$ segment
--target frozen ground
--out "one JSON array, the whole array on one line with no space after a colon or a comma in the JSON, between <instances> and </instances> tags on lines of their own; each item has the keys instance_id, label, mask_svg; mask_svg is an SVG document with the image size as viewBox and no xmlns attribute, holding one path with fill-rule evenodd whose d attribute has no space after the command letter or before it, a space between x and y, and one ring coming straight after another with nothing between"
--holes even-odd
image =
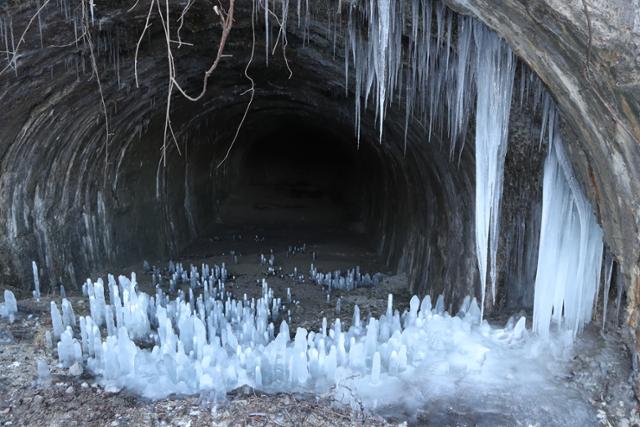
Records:
<instances>
[{"instance_id":1,"label":"frozen ground","mask_svg":"<svg viewBox=\"0 0 640 427\"><path fill-rule=\"evenodd\" d=\"M346 376L337 386L329 387L318 395L309 393L264 395L246 387L233 390L225 401L212 403L208 394L183 397L173 395L156 401L148 401L127 391L109 387L86 372L74 377L69 369L56 366L57 361L45 345L44 330L51 327L48 312L50 298L43 296L42 301L19 300L19 317L14 324L0 323L0 366L6 367L0 374L0 421L17 425L262 425L370 425L404 422L420 425L630 425L638 422L636 402L630 388L628 355L615 331L603 338L591 328L587 330L568 357L551 358L548 350L526 334L507 346L502 340L514 336L511 332L500 334L501 323L483 331L477 325L469 329L469 336L428 336L435 351L423 362L414 363L415 367L390 376L383 364L379 382L372 384L369 366L357 377ZM300 327L318 331L323 316L334 318L336 298L341 295L341 318L344 332L350 327L353 305L358 304L365 319L368 312L377 318L386 313L388 292L395 293L394 307L402 311L409 308L409 296L402 291L406 278L390 275L377 288L363 288L348 292L334 292L329 303L320 287L306 283L294 288L289 277L267 277L275 293L284 297L289 286L300 303L292 306L291 332ZM304 271L313 251L317 252L316 264L322 269L343 268L359 264L369 272L380 268L374 256L356 243L339 245L321 244L307 248L307 253L286 257L286 244L273 250L285 272L297 265ZM256 281L263 277L264 267L256 263L260 243L255 241L239 251L238 264L231 263L228 268L238 276L226 286L237 296L247 293L261 294ZM444 365L462 354L442 347L464 337L463 347L477 349L476 345L485 346L490 356L474 360L476 351L448 366ZM217 239L202 245L212 250L210 254L196 248L187 262L229 260L229 253L222 256L215 249ZM50 384L37 384L35 361L43 356L53 370ZM89 314L87 304L77 297L71 299L78 316ZM149 290L150 277L139 271L140 288ZM482 369L468 369L480 359ZM441 321L459 321L442 315Z\"/></svg>"}]
</instances>

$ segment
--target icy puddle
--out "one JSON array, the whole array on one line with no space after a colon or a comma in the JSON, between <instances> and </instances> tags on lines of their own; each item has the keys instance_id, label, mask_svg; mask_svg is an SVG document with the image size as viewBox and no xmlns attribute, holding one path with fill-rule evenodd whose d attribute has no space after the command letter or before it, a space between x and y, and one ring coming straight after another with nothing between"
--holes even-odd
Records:
<instances>
[{"instance_id":1,"label":"icy puddle","mask_svg":"<svg viewBox=\"0 0 640 427\"><path fill-rule=\"evenodd\" d=\"M261 298L235 300L223 286L222 269L205 267L201 271L190 271L194 277L187 292L179 291L174 299L158 287L154 296L138 291L135 277L109 277L106 296L103 281L87 282L83 288L89 300L91 316L79 317L79 336L71 303L63 299L61 314L55 303L51 303L54 338L61 337L57 347L60 361L65 366L83 362L107 389L126 389L147 398L158 399L173 394L201 394L220 399L228 392L244 384L268 392L308 392L331 395L345 403L369 409L397 419L419 420L423 418L438 425L467 411L485 414L472 424L501 425L589 425L595 422L593 410L574 390L562 384L566 363L571 356L571 332L554 334L548 339L540 339L525 328L525 319L510 320L504 328L497 328L480 321L480 309L475 299L466 298L459 311L453 316L445 311L444 297L438 297L434 305L428 296L421 300L414 296L407 311L394 310L390 294L386 313L379 318L362 319L356 305L351 326L344 331L338 318L330 324L325 318L319 331L308 331L299 327L292 335L285 320L286 305L263 280Z\"/></svg>"}]
</instances>

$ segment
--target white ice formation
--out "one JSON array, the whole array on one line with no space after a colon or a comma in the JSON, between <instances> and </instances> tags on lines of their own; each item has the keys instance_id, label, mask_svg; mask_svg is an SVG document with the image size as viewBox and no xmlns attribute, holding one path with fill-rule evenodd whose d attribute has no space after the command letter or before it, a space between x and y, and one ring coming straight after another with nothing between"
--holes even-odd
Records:
<instances>
[{"instance_id":1,"label":"white ice formation","mask_svg":"<svg viewBox=\"0 0 640 427\"><path fill-rule=\"evenodd\" d=\"M49 367L46 360L41 358L36 360L36 368L39 385L48 385L51 381L51 377Z\"/></svg>"},{"instance_id":2,"label":"white ice formation","mask_svg":"<svg viewBox=\"0 0 640 427\"><path fill-rule=\"evenodd\" d=\"M309 276L312 282L318 285L326 286L330 289L337 289L349 291L359 287L367 287L377 285L382 279L383 275L379 272L372 275L368 273L362 273L359 266L349 269L345 272L339 270L323 273L312 263L309 270Z\"/></svg>"},{"instance_id":3,"label":"white ice formation","mask_svg":"<svg viewBox=\"0 0 640 427\"><path fill-rule=\"evenodd\" d=\"M322 393L332 390L339 399L349 403L360 400L369 407L376 407L383 397L390 402L401 403L407 396L399 391L405 386L415 387L420 382L420 396L411 399L426 400L454 392L456 380L471 389L498 390L525 383L533 387L547 385L548 360L566 355L568 340L561 333L554 342L539 339L525 330L525 319L511 319L504 328L493 328L480 319L480 308L475 298L466 297L455 317L444 311L444 299L440 295L434 307L428 295L422 301L414 295L407 310L401 313L393 307L393 300L390 295L386 312L378 318L361 319L359 308L355 307L350 328L344 329L340 318L329 324L325 318L317 332L297 328L292 338L287 321L282 320L286 310L264 280L259 298L233 299L220 280L214 285L198 281L188 294L180 290L173 299L158 286L154 297L139 291L134 276L130 279L120 275L117 284L111 276L106 304L93 307L91 313L100 313L100 323L90 315L79 318L79 334L69 326L63 330L57 347L60 363L68 367L81 360L105 387L125 388L148 398L162 398L172 394L192 394L205 393L222 398L228 391L245 384L268 392L299 391ZM96 304L103 299L95 297L103 288L99 281L87 283L88 296ZM54 327L61 328L63 320L53 302L52 309ZM346 390L356 390L355 397Z\"/></svg>"},{"instance_id":4,"label":"white ice formation","mask_svg":"<svg viewBox=\"0 0 640 427\"><path fill-rule=\"evenodd\" d=\"M603 254L603 234L592 209L573 174L571 164L564 150L563 143L558 127L555 108L549 100L545 107L548 141L548 154L544 168L543 199L542 219L534 299L533 330L543 336L548 336L552 323L567 328L575 337L591 319L596 294L599 287Z\"/></svg>"},{"instance_id":5,"label":"white ice formation","mask_svg":"<svg viewBox=\"0 0 640 427\"><path fill-rule=\"evenodd\" d=\"M15 317L18 311L16 298L12 292L8 290L4 290L4 303L0 303L0 318L7 318L12 322Z\"/></svg>"},{"instance_id":6,"label":"white ice formation","mask_svg":"<svg viewBox=\"0 0 640 427\"><path fill-rule=\"evenodd\" d=\"M40 293L40 288L39 271L37 265L35 261L32 261L32 270L33 274L34 286L33 296L36 301L40 301L41 294Z\"/></svg>"},{"instance_id":7,"label":"white ice formation","mask_svg":"<svg viewBox=\"0 0 640 427\"><path fill-rule=\"evenodd\" d=\"M476 251L481 283L481 312L484 313L487 277L490 276L492 303L496 302L497 255L499 234L500 207L507 143L509 120L515 69L515 58L509 47L494 33L477 28L483 25L476 22L474 34L476 44L477 60L476 68L477 102L476 112L475 161L476 168L475 215Z\"/></svg>"}]
</instances>

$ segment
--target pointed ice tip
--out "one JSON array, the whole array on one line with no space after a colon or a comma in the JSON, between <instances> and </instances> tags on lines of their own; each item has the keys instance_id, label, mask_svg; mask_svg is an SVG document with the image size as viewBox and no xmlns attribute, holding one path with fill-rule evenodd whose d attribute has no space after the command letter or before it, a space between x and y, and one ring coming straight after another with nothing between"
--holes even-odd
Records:
<instances>
[{"instance_id":1,"label":"pointed ice tip","mask_svg":"<svg viewBox=\"0 0 640 427\"><path fill-rule=\"evenodd\" d=\"M435 306L436 313L441 315L444 313L445 309L445 304L444 295L440 294L437 299L436 302L436 308Z\"/></svg>"},{"instance_id":2,"label":"pointed ice tip","mask_svg":"<svg viewBox=\"0 0 640 427\"><path fill-rule=\"evenodd\" d=\"M410 303L410 312L415 313L417 313L420 305L420 301L417 295L415 295L411 298Z\"/></svg>"},{"instance_id":3,"label":"pointed ice tip","mask_svg":"<svg viewBox=\"0 0 640 427\"><path fill-rule=\"evenodd\" d=\"M526 319L523 315L522 317L520 317L515 326L513 329L513 338L517 339L522 337L526 329Z\"/></svg>"},{"instance_id":4,"label":"pointed ice tip","mask_svg":"<svg viewBox=\"0 0 640 427\"><path fill-rule=\"evenodd\" d=\"M286 336L287 340L289 340L290 336L289 328L287 322L284 320L283 320L280 325L279 331L279 335L282 334Z\"/></svg>"}]
</instances>

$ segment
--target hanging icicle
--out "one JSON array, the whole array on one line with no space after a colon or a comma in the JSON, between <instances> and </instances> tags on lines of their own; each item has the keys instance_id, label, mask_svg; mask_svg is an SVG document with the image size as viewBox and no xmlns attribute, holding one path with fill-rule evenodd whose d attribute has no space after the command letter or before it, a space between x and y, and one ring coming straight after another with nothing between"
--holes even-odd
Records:
<instances>
[{"instance_id":1,"label":"hanging icicle","mask_svg":"<svg viewBox=\"0 0 640 427\"><path fill-rule=\"evenodd\" d=\"M602 327L602 332L606 331L605 330L607 317L609 295L611 286L611 282L613 270L614 262L613 256L609 253L607 253L605 259L605 275L604 279L603 302ZM597 296L596 299L597 302Z\"/></svg>"},{"instance_id":2,"label":"hanging icicle","mask_svg":"<svg viewBox=\"0 0 640 427\"><path fill-rule=\"evenodd\" d=\"M500 218L500 206L502 191L505 159L507 150L508 128L515 69L515 59L509 47L496 35L477 22L474 26L474 37L476 45L476 69L477 90L476 121L476 185L475 218L476 251L481 283L482 315L484 314L487 277L488 273L490 277L492 302L495 303L496 291L497 255Z\"/></svg>"}]
</instances>

